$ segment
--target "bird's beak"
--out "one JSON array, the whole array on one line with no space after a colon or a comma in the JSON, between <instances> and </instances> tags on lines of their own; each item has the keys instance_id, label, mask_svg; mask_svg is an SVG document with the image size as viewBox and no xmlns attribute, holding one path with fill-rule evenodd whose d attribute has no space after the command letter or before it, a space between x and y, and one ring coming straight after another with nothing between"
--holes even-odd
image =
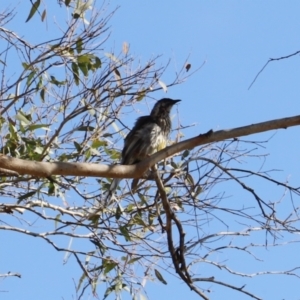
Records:
<instances>
[{"instance_id":1,"label":"bird's beak","mask_svg":"<svg viewBox=\"0 0 300 300\"><path fill-rule=\"evenodd\" d=\"M182 101L178 99L179 100L173 100L175 104L176 103Z\"/></svg>"}]
</instances>

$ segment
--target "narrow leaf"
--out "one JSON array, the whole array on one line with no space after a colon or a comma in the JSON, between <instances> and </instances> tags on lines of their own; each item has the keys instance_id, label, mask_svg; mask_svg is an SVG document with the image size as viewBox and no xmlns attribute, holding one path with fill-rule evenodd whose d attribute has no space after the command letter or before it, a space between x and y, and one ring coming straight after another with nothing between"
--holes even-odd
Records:
<instances>
[{"instance_id":1,"label":"narrow leaf","mask_svg":"<svg viewBox=\"0 0 300 300\"><path fill-rule=\"evenodd\" d=\"M167 283L162 276L160 272L156 269L154 269L156 277L157 277L159 281L160 281L166 285Z\"/></svg>"},{"instance_id":2,"label":"narrow leaf","mask_svg":"<svg viewBox=\"0 0 300 300\"><path fill-rule=\"evenodd\" d=\"M96 55L95 58L95 62L93 66L95 69L101 68L101 61Z\"/></svg>"},{"instance_id":3,"label":"narrow leaf","mask_svg":"<svg viewBox=\"0 0 300 300\"><path fill-rule=\"evenodd\" d=\"M80 63L90 63L91 60L91 56L87 54L86 55L82 55L78 56L77 60L79 64Z\"/></svg>"},{"instance_id":4,"label":"narrow leaf","mask_svg":"<svg viewBox=\"0 0 300 300\"><path fill-rule=\"evenodd\" d=\"M61 214L57 214L59 215L56 215L55 220L55 229L57 229L58 223L58 222L61 218Z\"/></svg>"},{"instance_id":5,"label":"narrow leaf","mask_svg":"<svg viewBox=\"0 0 300 300\"><path fill-rule=\"evenodd\" d=\"M139 101L140 101L145 97L146 93L145 91L140 91L142 92L139 92L137 97L136 100Z\"/></svg>"},{"instance_id":6,"label":"narrow leaf","mask_svg":"<svg viewBox=\"0 0 300 300\"><path fill-rule=\"evenodd\" d=\"M43 88L40 92L40 96L44 103L45 99L45 89Z\"/></svg>"},{"instance_id":7,"label":"narrow leaf","mask_svg":"<svg viewBox=\"0 0 300 300\"><path fill-rule=\"evenodd\" d=\"M74 140L74 145L77 151L77 152L81 152L82 148L80 144L75 141Z\"/></svg>"},{"instance_id":8,"label":"narrow leaf","mask_svg":"<svg viewBox=\"0 0 300 300\"><path fill-rule=\"evenodd\" d=\"M49 126L51 125L47 124L35 124L33 125L29 125L27 128L27 130L32 131L37 129L41 129L41 128L45 130L49 130Z\"/></svg>"},{"instance_id":9,"label":"narrow leaf","mask_svg":"<svg viewBox=\"0 0 300 300\"><path fill-rule=\"evenodd\" d=\"M111 285L113 286L108 287L105 292L103 300L105 300L110 294L111 293L115 290L115 285Z\"/></svg>"},{"instance_id":10,"label":"narrow leaf","mask_svg":"<svg viewBox=\"0 0 300 300\"><path fill-rule=\"evenodd\" d=\"M106 141L102 141L97 139L93 141L91 147L94 148L98 148L102 146L107 146L107 142Z\"/></svg>"},{"instance_id":11,"label":"narrow leaf","mask_svg":"<svg viewBox=\"0 0 300 300\"><path fill-rule=\"evenodd\" d=\"M79 37L76 42L76 49L79 55L82 51L83 49L83 42L81 38Z\"/></svg>"},{"instance_id":12,"label":"narrow leaf","mask_svg":"<svg viewBox=\"0 0 300 300\"><path fill-rule=\"evenodd\" d=\"M81 127L77 127L77 128L73 130L78 131L92 131L96 128L95 127L89 126L79 126Z\"/></svg>"},{"instance_id":13,"label":"narrow leaf","mask_svg":"<svg viewBox=\"0 0 300 300\"><path fill-rule=\"evenodd\" d=\"M26 125L30 125L32 123L20 112L18 112L15 118L21 122L22 123Z\"/></svg>"},{"instance_id":14,"label":"narrow leaf","mask_svg":"<svg viewBox=\"0 0 300 300\"><path fill-rule=\"evenodd\" d=\"M32 7L28 16L26 20L27 23L33 16L36 12L40 4L40 0L38 0L34 3L33 3Z\"/></svg>"},{"instance_id":15,"label":"narrow leaf","mask_svg":"<svg viewBox=\"0 0 300 300\"><path fill-rule=\"evenodd\" d=\"M45 9L42 14L41 18L42 22L45 20L46 14L46 9Z\"/></svg>"},{"instance_id":16,"label":"narrow leaf","mask_svg":"<svg viewBox=\"0 0 300 300\"><path fill-rule=\"evenodd\" d=\"M71 66L72 68L74 78L75 82L75 83L78 87L79 83L79 73L78 66L77 64L73 62Z\"/></svg>"},{"instance_id":17,"label":"narrow leaf","mask_svg":"<svg viewBox=\"0 0 300 300\"><path fill-rule=\"evenodd\" d=\"M29 68L29 65L27 63L23 62L22 65L25 70Z\"/></svg>"},{"instance_id":18,"label":"narrow leaf","mask_svg":"<svg viewBox=\"0 0 300 300\"><path fill-rule=\"evenodd\" d=\"M83 273L79 280L76 291L79 291L81 286L83 282L86 277L85 273L83 271Z\"/></svg>"},{"instance_id":19,"label":"narrow leaf","mask_svg":"<svg viewBox=\"0 0 300 300\"><path fill-rule=\"evenodd\" d=\"M31 192L30 192L23 195L19 197L18 198L18 203L19 203L23 200L28 198L32 196L37 192L35 191Z\"/></svg>"},{"instance_id":20,"label":"narrow leaf","mask_svg":"<svg viewBox=\"0 0 300 300\"><path fill-rule=\"evenodd\" d=\"M129 48L129 46L127 42L124 42L123 45L122 49L124 54L126 54L124 55L128 54Z\"/></svg>"},{"instance_id":21,"label":"narrow leaf","mask_svg":"<svg viewBox=\"0 0 300 300\"><path fill-rule=\"evenodd\" d=\"M88 64L86 63L78 63L78 65L81 71L84 75L84 76L88 76Z\"/></svg>"},{"instance_id":22,"label":"narrow leaf","mask_svg":"<svg viewBox=\"0 0 300 300\"><path fill-rule=\"evenodd\" d=\"M33 78L36 73L37 72L34 71L30 72L30 73L27 78L27 82L26 83L28 87L31 83Z\"/></svg>"},{"instance_id":23,"label":"narrow leaf","mask_svg":"<svg viewBox=\"0 0 300 300\"><path fill-rule=\"evenodd\" d=\"M121 233L124 237L126 241L130 241L131 240L130 237L129 232L126 226L120 226L119 228Z\"/></svg>"},{"instance_id":24,"label":"narrow leaf","mask_svg":"<svg viewBox=\"0 0 300 300\"><path fill-rule=\"evenodd\" d=\"M128 263L129 264L131 264L141 259L143 257L139 256L141 257L134 258L129 260Z\"/></svg>"},{"instance_id":25,"label":"narrow leaf","mask_svg":"<svg viewBox=\"0 0 300 300\"><path fill-rule=\"evenodd\" d=\"M187 172L186 178L187 184L194 186L195 185L193 177L188 173Z\"/></svg>"},{"instance_id":26,"label":"narrow leaf","mask_svg":"<svg viewBox=\"0 0 300 300\"><path fill-rule=\"evenodd\" d=\"M167 87L165 83L159 80L158 82L160 86L161 86L165 93L166 91L167 93Z\"/></svg>"},{"instance_id":27,"label":"narrow leaf","mask_svg":"<svg viewBox=\"0 0 300 300\"><path fill-rule=\"evenodd\" d=\"M105 267L104 271L104 275L108 273L117 266L117 263L113 261L105 261L104 264Z\"/></svg>"},{"instance_id":28,"label":"narrow leaf","mask_svg":"<svg viewBox=\"0 0 300 300\"><path fill-rule=\"evenodd\" d=\"M114 72L116 80L119 88L120 86L121 88L122 84L121 75L118 69L116 69L118 68L114 69Z\"/></svg>"}]
</instances>

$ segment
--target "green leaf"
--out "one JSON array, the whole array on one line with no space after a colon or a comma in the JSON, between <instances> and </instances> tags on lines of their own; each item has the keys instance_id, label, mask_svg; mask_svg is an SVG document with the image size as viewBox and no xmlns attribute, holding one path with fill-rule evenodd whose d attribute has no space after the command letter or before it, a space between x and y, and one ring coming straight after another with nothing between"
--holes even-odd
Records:
<instances>
[{"instance_id":1,"label":"green leaf","mask_svg":"<svg viewBox=\"0 0 300 300\"><path fill-rule=\"evenodd\" d=\"M45 88L43 88L42 90L41 88L40 95L40 96L43 102L45 101Z\"/></svg>"},{"instance_id":2,"label":"green leaf","mask_svg":"<svg viewBox=\"0 0 300 300\"><path fill-rule=\"evenodd\" d=\"M84 75L84 76L88 76L88 64L86 63L78 63L78 66L81 71Z\"/></svg>"},{"instance_id":3,"label":"green leaf","mask_svg":"<svg viewBox=\"0 0 300 300\"><path fill-rule=\"evenodd\" d=\"M25 70L26 70L30 67L27 63L23 62L22 65Z\"/></svg>"},{"instance_id":4,"label":"green leaf","mask_svg":"<svg viewBox=\"0 0 300 300\"><path fill-rule=\"evenodd\" d=\"M136 213L132 219L131 217L131 223L143 226L143 227L147 227L147 225L144 221L139 213L137 213L137 215Z\"/></svg>"},{"instance_id":5,"label":"green leaf","mask_svg":"<svg viewBox=\"0 0 300 300\"><path fill-rule=\"evenodd\" d=\"M142 92L139 92L137 97L136 100L139 101L140 101L145 97L146 93L145 91L140 91Z\"/></svg>"},{"instance_id":6,"label":"green leaf","mask_svg":"<svg viewBox=\"0 0 300 300\"><path fill-rule=\"evenodd\" d=\"M15 118L20 121L23 125L28 125L28 127L31 123L28 119L23 113L19 111L16 116Z\"/></svg>"},{"instance_id":7,"label":"green leaf","mask_svg":"<svg viewBox=\"0 0 300 300\"><path fill-rule=\"evenodd\" d=\"M79 83L79 69L77 64L73 62L71 66L72 67L73 75L75 82L75 83L78 87Z\"/></svg>"},{"instance_id":8,"label":"green leaf","mask_svg":"<svg viewBox=\"0 0 300 300\"><path fill-rule=\"evenodd\" d=\"M187 183L193 186L195 185L193 177L188 173L187 175L186 173L186 179Z\"/></svg>"},{"instance_id":9,"label":"green leaf","mask_svg":"<svg viewBox=\"0 0 300 300\"><path fill-rule=\"evenodd\" d=\"M17 131L14 125L10 122L9 123L9 130L10 136L6 138L8 138L10 140L18 140L18 136Z\"/></svg>"},{"instance_id":10,"label":"green leaf","mask_svg":"<svg viewBox=\"0 0 300 300\"><path fill-rule=\"evenodd\" d=\"M32 191L32 192L27 193L19 197L18 198L18 203L19 203L23 200L28 198L32 196L36 193L36 191Z\"/></svg>"},{"instance_id":11,"label":"green leaf","mask_svg":"<svg viewBox=\"0 0 300 300\"><path fill-rule=\"evenodd\" d=\"M100 216L99 215L95 215L90 217L87 219L91 221L91 224L96 225L98 225Z\"/></svg>"},{"instance_id":12,"label":"green leaf","mask_svg":"<svg viewBox=\"0 0 300 300\"><path fill-rule=\"evenodd\" d=\"M57 80L54 76L50 76L51 80L50 82L53 84L55 84L57 86L65 85L67 81L66 80L62 81Z\"/></svg>"},{"instance_id":13,"label":"green leaf","mask_svg":"<svg viewBox=\"0 0 300 300\"><path fill-rule=\"evenodd\" d=\"M30 73L27 78L27 82L26 83L28 87L31 83L33 78L36 73L37 72L34 71L30 72Z\"/></svg>"},{"instance_id":14,"label":"green leaf","mask_svg":"<svg viewBox=\"0 0 300 300\"><path fill-rule=\"evenodd\" d=\"M121 233L124 237L126 241L130 241L131 240L127 226L120 226L119 228Z\"/></svg>"},{"instance_id":15,"label":"green leaf","mask_svg":"<svg viewBox=\"0 0 300 300\"><path fill-rule=\"evenodd\" d=\"M171 166L175 169L179 168L178 167L178 166L172 159L171 164Z\"/></svg>"},{"instance_id":16,"label":"green leaf","mask_svg":"<svg viewBox=\"0 0 300 300\"><path fill-rule=\"evenodd\" d=\"M36 89L39 90L41 89L43 84L43 80L42 76L40 76L38 82Z\"/></svg>"},{"instance_id":17,"label":"green leaf","mask_svg":"<svg viewBox=\"0 0 300 300\"><path fill-rule=\"evenodd\" d=\"M103 264L104 266L104 274L107 274L108 273L117 266L117 263L111 260L104 260Z\"/></svg>"},{"instance_id":18,"label":"green leaf","mask_svg":"<svg viewBox=\"0 0 300 300\"><path fill-rule=\"evenodd\" d=\"M90 63L91 61L91 56L87 54L83 55L78 56L77 61L79 63Z\"/></svg>"},{"instance_id":19,"label":"green leaf","mask_svg":"<svg viewBox=\"0 0 300 300\"><path fill-rule=\"evenodd\" d=\"M79 283L78 283L76 291L78 292L79 291L81 286L83 282L86 277L85 273L83 271L83 273L79 280Z\"/></svg>"},{"instance_id":20,"label":"green leaf","mask_svg":"<svg viewBox=\"0 0 300 300\"><path fill-rule=\"evenodd\" d=\"M32 125L29 125L26 130L32 131L38 129L43 128L41 129L49 130L49 128L50 124L36 124Z\"/></svg>"},{"instance_id":21,"label":"green leaf","mask_svg":"<svg viewBox=\"0 0 300 300\"><path fill-rule=\"evenodd\" d=\"M79 37L76 42L76 49L78 54L82 52L83 48L83 42L81 38Z\"/></svg>"},{"instance_id":22,"label":"green leaf","mask_svg":"<svg viewBox=\"0 0 300 300\"><path fill-rule=\"evenodd\" d=\"M97 69L101 68L101 60L96 56L93 58L95 59L95 63L93 65L94 68Z\"/></svg>"},{"instance_id":23,"label":"green leaf","mask_svg":"<svg viewBox=\"0 0 300 300\"><path fill-rule=\"evenodd\" d=\"M81 152L82 148L82 146L78 143L75 141L74 140L74 145L77 151L77 152Z\"/></svg>"},{"instance_id":24,"label":"green leaf","mask_svg":"<svg viewBox=\"0 0 300 300\"><path fill-rule=\"evenodd\" d=\"M93 141L91 147L94 148L98 148L102 146L107 146L107 142L105 141L97 140L97 139Z\"/></svg>"},{"instance_id":25,"label":"green leaf","mask_svg":"<svg viewBox=\"0 0 300 300\"><path fill-rule=\"evenodd\" d=\"M156 269L154 269L156 277L157 277L159 281L160 281L166 285L167 283L162 276L160 272Z\"/></svg>"},{"instance_id":26,"label":"green leaf","mask_svg":"<svg viewBox=\"0 0 300 300\"><path fill-rule=\"evenodd\" d=\"M27 23L33 16L36 12L40 4L40 0L37 0L37 1L33 3L32 7L28 16L26 20Z\"/></svg>"},{"instance_id":27,"label":"green leaf","mask_svg":"<svg viewBox=\"0 0 300 300\"><path fill-rule=\"evenodd\" d=\"M144 194L138 193L138 197L140 198L142 204L144 205L148 205L148 203L146 197L145 198Z\"/></svg>"},{"instance_id":28,"label":"green leaf","mask_svg":"<svg viewBox=\"0 0 300 300\"><path fill-rule=\"evenodd\" d=\"M54 195L55 191L55 186L53 182L49 182L48 191L48 197L50 195Z\"/></svg>"},{"instance_id":29,"label":"green leaf","mask_svg":"<svg viewBox=\"0 0 300 300\"><path fill-rule=\"evenodd\" d=\"M96 62L95 63L93 61L95 60L96 61L96 57L92 56L94 55L87 54L83 54L85 55L81 55L77 58L78 66L84 75L84 76L88 76L88 71L90 70L94 71L97 69L96 64L100 64ZM101 65L101 60L100 63Z\"/></svg>"},{"instance_id":30,"label":"green leaf","mask_svg":"<svg viewBox=\"0 0 300 300\"><path fill-rule=\"evenodd\" d=\"M46 14L46 9L45 9L42 14L41 18L42 22L45 20Z\"/></svg>"},{"instance_id":31,"label":"green leaf","mask_svg":"<svg viewBox=\"0 0 300 300\"><path fill-rule=\"evenodd\" d=\"M116 220L119 220L122 215L122 208L119 203L118 204L115 215Z\"/></svg>"},{"instance_id":32,"label":"green leaf","mask_svg":"<svg viewBox=\"0 0 300 300\"><path fill-rule=\"evenodd\" d=\"M57 229L58 223L58 222L61 218L61 214L57 214L59 215L56 215L55 220L55 229Z\"/></svg>"},{"instance_id":33,"label":"green leaf","mask_svg":"<svg viewBox=\"0 0 300 300\"><path fill-rule=\"evenodd\" d=\"M105 292L103 300L105 300L110 294L111 293L115 290L115 285L111 285L113 286L108 287Z\"/></svg>"},{"instance_id":34,"label":"green leaf","mask_svg":"<svg viewBox=\"0 0 300 300\"><path fill-rule=\"evenodd\" d=\"M92 126L79 126L81 127L77 127L77 128L73 130L76 131L92 131L96 128Z\"/></svg>"},{"instance_id":35,"label":"green leaf","mask_svg":"<svg viewBox=\"0 0 300 300\"><path fill-rule=\"evenodd\" d=\"M199 195L199 194L203 192L202 186L198 185L195 192L195 197Z\"/></svg>"},{"instance_id":36,"label":"green leaf","mask_svg":"<svg viewBox=\"0 0 300 300\"><path fill-rule=\"evenodd\" d=\"M154 220L155 220L156 216L157 215L151 212L149 212L148 217L148 222L150 226L152 225Z\"/></svg>"},{"instance_id":37,"label":"green leaf","mask_svg":"<svg viewBox=\"0 0 300 300\"><path fill-rule=\"evenodd\" d=\"M187 158L185 157L189 156L190 152L189 150L185 150L182 155L182 159Z\"/></svg>"},{"instance_id":38,"label":"green leaf","mask_svg":"<svg viewBox=\"0 0 300 300\"><path fill-rule=\"evenodd\" d=\"M113 149L110 149L104 148L105 153L110 156L111 159L115 160L119 160L121 155L120 156L120 152Z\"/></svg>"},{"instance_id":39,"label":"green leaf","mask_svg":"<svg viewBox=\"0 0 300 300\"><path fill-rule=\"evenodd\" d=\"M92 153L90 149L88 149L84 154L87 160L88 159L91 157Z\"/></svg>"},{"instance_id":40,"label":"green leaf","mask_svg":"<svg viewBox=\"0 0 300 300\"><path fill-rule=\"evenodd\" d=\"M141 259L143 257L138 257L136 258L130 259L128 262L128 264L131 264Z\"/></svg>"}]
</instances>

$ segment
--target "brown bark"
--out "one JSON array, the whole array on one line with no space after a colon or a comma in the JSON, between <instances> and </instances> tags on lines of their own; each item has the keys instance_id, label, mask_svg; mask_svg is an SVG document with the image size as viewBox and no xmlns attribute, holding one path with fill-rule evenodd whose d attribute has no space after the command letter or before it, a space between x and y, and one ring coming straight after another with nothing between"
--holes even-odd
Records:
<instances>
[{"instance_id":1,"label":"brown bark","mask_svg":"<svg viewBox=\"0 0 300 300\"><path fill-rule=\"evenodd\" d=\"M168 147L156 153L150 157L135 165L130 166L120 165L111 165L113 166L99 164L83 163L51 162L41 162L24 160L3 155L0 155L0 168L6 169L17 173L20 175L30 175L38 177L47 177L53 175L78 176L99 177L124 178L139 178L152 166L156 163L162 160L186 149L191 149L204 144L220 141L272 130L281 129L285 129L292 126L300 125L300 116L295 116L293 117L283 118L241 127L213 132L212 131L178 143Z\"/></svg>"}]
</instances>

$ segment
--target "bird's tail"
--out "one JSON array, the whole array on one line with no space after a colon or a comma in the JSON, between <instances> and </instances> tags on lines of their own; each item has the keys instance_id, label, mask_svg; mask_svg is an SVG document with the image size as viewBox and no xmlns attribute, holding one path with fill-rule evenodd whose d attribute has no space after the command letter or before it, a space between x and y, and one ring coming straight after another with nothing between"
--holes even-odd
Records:
<instances>
[{"instance_id":1,"label":"bird's tail","mask_svg":"<svg viewBox=\"0 0 300 300\"><path fill-rule=\"evenodd\" d=\"M138 185L139 179L133 179L132 182L131 187L132 193L135 193Z\"/></svg>"},{"instance_id":2,"label":"bird's tail","mask_svg":"<svg viewBox=\"0 0 300 300\"><path fill-rule=\"evenodd\" d=\"M122 179L113 179L113 180L109 189L109 191L111 194L114 193L118 186L121 180Z\"/></svg>"},{"instance_id":3,"label":"bird's tail","mask_svg":"<svg viewBox=\"0 0 300 300\"><path fill-rule=\"evenodd\" d=\"M121 180L122 179L113 179L113 180L108 191L107 197L106 197L105 201L105 205L106 205L110 204L112 199L114 198L114 194Z\"/></svg>"}]
</instances>

